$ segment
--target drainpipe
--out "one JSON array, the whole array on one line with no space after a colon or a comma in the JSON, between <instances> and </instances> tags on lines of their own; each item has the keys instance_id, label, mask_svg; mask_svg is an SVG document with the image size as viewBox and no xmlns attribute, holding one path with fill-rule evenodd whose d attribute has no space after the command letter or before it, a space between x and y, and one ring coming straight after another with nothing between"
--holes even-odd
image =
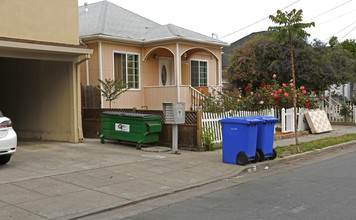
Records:
<instances>
[{"instance_id":1,"label":"drainpipe","mask_svg":"<svg viewBox=\"0 0 356 220\"><path fill-rule=\"evenodd\" d=\"M176 45L176 63L177 67L176 68L177 72L176 76L177 92L177 102L180 102L180 74L181 76L180 69L180 64L181 66L179 51L179 42L177 42Z\"/></svg>"},{"instance_id":2,"label":"drainpipe","mask_svg":"<svg viewBox=\"0 0 356 220\"><path fill-rule=\"evenodd\" d=\"M74 136L74 142L82 142L83 140L82 122L81 113L81 97L80 78L80 74L79 67L81 63L85 62L90 58L90 54L86 54L86 57L75 64L75 68L76 72L74 77L73 78L73 85L74 101L75 110L76 114L74 116L74 126L77 130L75 135Z\"/></svg>"},{"instance_id":3,"label":"drainpipe","mask_svg":"<svg viewBox=\"0 0 356 220\"><path fill-rule=\"evenodd\" d=\"M86 75L87 83L88 87L90 85L89 72L89 65L88 60L90 57L90 55L88 54L86 55L88 59L86 59ZM85 44L80 38L80 44L88 48L87 44Z\"/></svg>"}]
</instances>

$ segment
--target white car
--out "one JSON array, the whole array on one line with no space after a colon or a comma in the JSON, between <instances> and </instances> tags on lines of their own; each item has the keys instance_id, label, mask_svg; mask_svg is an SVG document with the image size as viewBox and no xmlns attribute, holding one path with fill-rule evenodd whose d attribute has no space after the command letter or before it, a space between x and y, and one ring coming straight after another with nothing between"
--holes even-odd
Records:
<instances>
[{"instance_id":1,"label":"white car","mask_svg":"<svg viewBox=\"0 0 356 220\"><path fill-rule=\"evenodd\" d=\"M17 137L16 133L13 129L11 120L3 115L1 111L0 112L0 165L6 164L11 158L12 155L16 152L17 144Z\"/></svg>"}]
</instances>

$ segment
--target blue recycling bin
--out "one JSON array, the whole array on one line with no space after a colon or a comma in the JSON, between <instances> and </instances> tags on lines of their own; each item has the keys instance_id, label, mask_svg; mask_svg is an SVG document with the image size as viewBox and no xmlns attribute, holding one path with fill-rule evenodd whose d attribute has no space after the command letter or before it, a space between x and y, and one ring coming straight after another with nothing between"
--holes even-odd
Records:
<instances>
[{"instance_id":1,"label":"blue recycling bin","mask_svg":"<svg viewBox=\"0 0 356 220\"><path fill-rule=\"evenodd\" d=\"M259 155L259 159L258 161L260 162L268 158L273 160L277 157L277 153L274 149L273 147L274 137L274 132L275 124L280 120L271 116L249 116L245 118L259 119L263 122L259 124L258 125L257 141L256 150Z\"/></svg>"},{"instance_id":2,"label":"blue recycling bin","mask_svg":"<svg viewBox=\"0 0 356 220\"><path fill-rule=\"evenodd\" d=\"M257 162L259 160L259 156L256 152L257 135L258 129L258 124L262 123L262 121L258 119L251 118L233 117L229 117L231 118L226 118L219 121L222 125L223 151L223 162L233 164L244 165L248 163L249 161L253 162Z\"/></svg>"}]
</instances>

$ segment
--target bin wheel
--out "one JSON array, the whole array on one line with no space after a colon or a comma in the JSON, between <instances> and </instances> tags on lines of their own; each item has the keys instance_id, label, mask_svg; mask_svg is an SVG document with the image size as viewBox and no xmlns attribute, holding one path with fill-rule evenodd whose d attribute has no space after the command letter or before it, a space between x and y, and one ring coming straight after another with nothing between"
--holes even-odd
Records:
<instances>
[{"instance_id":1,"label":"bin wheel","mask_svg":"<svg viewBox=\"0 0 356 220\"><path fill-rule=\"evenodd\" d=\"M258 151L257 150L255 156L254 160L250 161L253 163L255 163L259 161L260 159L260 155Z\"/></svg>"},{"instance_id":2,"label":"bin wheel","mask_svg":"<svg viewBox=\"0 0 356 220\"><path fill-rule=\"evenodd\" d=\"M139 150L141 149L141 144L140 143L136 145L136 149Z\"/></svg>"},{"instance_id":3,"label":"bin wheel","mask_svg":"<svg viewBox=\"0 0 356 220\"><path fill-rule=\"evenodd\" d=\"M238 165L242 165L243 166L247 164L248 163L248 159L247 155L243 152L240 152L236 157L236 162Z\"/></svg>"},{"instance_id":4,"label":"bin wheel","mask_svg":"<svg viewBox=\"0 0 356 220\"><path fill-rule=\"evenodd\" d=\"M101 143L104 144L105 143L104 136L105 135L100 135Z\"/></svg>"},{"instance_id":5,"label":"bin wheel","mask_svg":"<svg viewBox=\"0 0 356 220\"><path fill-rule=\"evenodd\" d=\"M265 156L264 152L260 149L257 149L257 151L260 157L259 158L258 162L261 162L265 160L266 159Z\"/></svg>"},{"instance_id":6,"label":"bin wheel","mask_svg":"<svg viewBox=\"0 0 356 220\"><path fill-rule=\"evenodd\" d=\"M271 155L270 159L273 160L277 157L277 153L275 149L273 149L272 156Z\"/></svg>"}]
</instances>

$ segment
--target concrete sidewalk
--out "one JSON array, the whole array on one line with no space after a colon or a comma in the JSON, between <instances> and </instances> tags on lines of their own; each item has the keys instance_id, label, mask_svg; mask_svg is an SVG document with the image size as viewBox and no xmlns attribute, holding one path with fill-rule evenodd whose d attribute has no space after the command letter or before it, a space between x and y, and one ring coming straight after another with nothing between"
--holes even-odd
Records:
<instances>
[{"instance_id":1,"label":"concrete sidewalk","mask_svg":"<svg viewBox=\"0 0 356 220\"><path fill-rule=\"evenodd\" d=\"M181 155L175 155L168 152L158 153L139 151L133 146L121 145L114 141L101 144L99 139L86 139L84 143L76 144L53 142L20 142L17 153L13 157L9 164L0 167L0 213L1 219L69 219L108 209L122 206L191 188L214 182L237 175L248 167L222 163L222 151L206 152L198 152L180 151ZM346 126L333 126L334 131L325 134L313 135L308 135L300 137L301 142L356 132L356 127ZM282 146L295 143L293 138L275 141L275 146Z\"/></svg>"}]
</instances>

